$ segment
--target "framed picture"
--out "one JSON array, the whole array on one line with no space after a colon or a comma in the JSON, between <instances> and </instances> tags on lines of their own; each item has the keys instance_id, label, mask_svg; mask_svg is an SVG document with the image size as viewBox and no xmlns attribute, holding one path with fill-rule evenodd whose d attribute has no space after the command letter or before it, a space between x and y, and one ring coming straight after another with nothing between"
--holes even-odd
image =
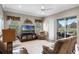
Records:
<instances>
[{"instance_id":1,"label":"framed picture","mask_svg":"<svg viewBox=\"0 0 79 59\"><path fill-rule=\"evenodd\" d=\"M7 20L10 20L11 19L15 21L20 21L20 17L12 16L7 16Z\"/></svg>"}]
</instances>

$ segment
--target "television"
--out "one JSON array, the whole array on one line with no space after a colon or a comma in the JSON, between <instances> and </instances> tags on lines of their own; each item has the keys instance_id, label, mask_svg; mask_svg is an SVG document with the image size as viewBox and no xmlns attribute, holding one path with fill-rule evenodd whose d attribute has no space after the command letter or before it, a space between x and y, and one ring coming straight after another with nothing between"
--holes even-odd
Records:
<instances>
[{"instance_id":1,"label":"television","mask_svg":"<svg viewBox=\"0 0 79 59\"><path fill-rule=\"evenodd\" d=\"M24 32L35 32L35 26L33 25L22 25L21 27L21 31Z\"/></svg>"}]
</instances>

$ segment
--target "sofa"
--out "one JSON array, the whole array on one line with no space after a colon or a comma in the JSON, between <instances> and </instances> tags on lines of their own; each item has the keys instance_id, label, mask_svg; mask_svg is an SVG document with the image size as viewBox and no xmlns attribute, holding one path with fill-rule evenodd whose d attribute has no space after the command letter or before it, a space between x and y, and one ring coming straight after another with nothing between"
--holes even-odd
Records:
<instances>
[{"instance_id":1,"label":"sofa","mask_svg":"<svg viewBox=\"0 0 79 59\"><path fill-rule=\"evenodd\" d=\"M75 49L75 45L77 40L76 41L76 36L70 36L70 37L57 40L55 43L53 49L51 46L51 48L47 46L43 46L43 54L70 54L74 53Z\"/></svg>"}]
</instances>

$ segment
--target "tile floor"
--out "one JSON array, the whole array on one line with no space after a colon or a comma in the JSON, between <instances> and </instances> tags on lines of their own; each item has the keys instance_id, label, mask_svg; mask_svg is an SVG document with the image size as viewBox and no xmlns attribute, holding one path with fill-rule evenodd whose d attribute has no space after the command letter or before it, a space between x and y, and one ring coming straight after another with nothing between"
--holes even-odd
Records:
<instances>
[{"instance_id":1,"label":"tile floor","mask_svg":"<svg viewBox=\"0 0 79 59\"><path fill-rule=\"evenodd\" d=\"M45 45L49 46L53 44L54 43L49 42L46 40L36 40L24 42L19 42L21 41L17 40L14 42L15 43L13 44L18 46L17 49L21 47L25 47L27 49L28 53L33 54L42 54L42 49L43 51L42 46Z\"/></svg>"}]
</instances>

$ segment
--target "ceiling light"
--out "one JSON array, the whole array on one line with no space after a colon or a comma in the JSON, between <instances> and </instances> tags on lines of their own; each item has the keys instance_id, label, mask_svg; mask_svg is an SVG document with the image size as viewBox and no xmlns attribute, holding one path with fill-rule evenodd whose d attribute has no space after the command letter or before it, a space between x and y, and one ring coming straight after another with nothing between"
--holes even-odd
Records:
<instances>
[{"instance_id":1,"label":"ceiling light","mask_svg":"<svg viewBox=\"0 0 79 59\"><path fill-rule=\"evenodd\" d=\"M43 5L41 5L41 14L45 14L45 6Z\"/></svg>"},{"instance_id":2,"label":"ceiling light","mask_svg":"<svg viewBox=\"0 0 79 59\"><path fill-rule=\"evenodd\" d=\"M41 9L45 9L45 8L42 4Z\"/></svg>"}]
</instances>

